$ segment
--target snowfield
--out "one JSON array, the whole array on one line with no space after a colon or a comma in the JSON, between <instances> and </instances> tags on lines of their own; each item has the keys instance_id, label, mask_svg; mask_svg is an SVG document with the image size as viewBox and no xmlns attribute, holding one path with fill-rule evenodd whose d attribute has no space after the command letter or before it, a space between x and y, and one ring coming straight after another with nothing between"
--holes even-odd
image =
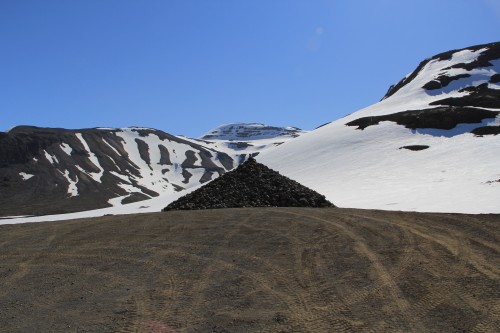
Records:
<instances>
[{"instance_id":1,"label":"snowfield","mask_svg":"<svg viewBox=\"0 0 500 333\"><path fill-rule=\"evenodd\" d=\"M462 87L487 83L492 75L500 73L500 61L492 61L493 66L471 69L448 69L454 65L473 62L486 48L476 51L464 50L456 53L448 60L432 60L423 67L416 77L393 95L371 106L322 127L289 143L285 143L271 151L265 151L256 160L325 195L328 200L341 207L429 212L480 213L500 213L500 136L490 135L478 137L470 133L472 129L483 126L500 126L500 118L491 118L475 124L460 124L449 131L429 128L412 130L388 121L360 130L345 124L362 117L394 114L400 111L429 109L434 107L429 104L443 98L466 96L468 92L458 92ZM481 80L454 82L442 89L428 91L422 88L428 82L440 75L481 74ZM411 145L428 145L428 149L415 151L399 148ZM499 84L489 84L497 89ZM449 91L452 84L454 89Z\"/></svg>"},{"instance_id":2,"label":"snowfield","mask_svg":"<svg viewBox=\"0 0 500 333\"><path fill-rule=\"evenodd\" d=\"M477 213L500 213L500 182L491 182L500 179L500 139L495 136L475 137L469 133L448 137L444 135L421 134L390 122L384 122L377 126L371 126L362 131L343 125L347 118L321 128L289 145L285 144L277 148L272 152L264 152L257 160L324 195L337 206L355 208L433 212ZM416 151L399 148L410 145L429 145L428 149ZM324 143L318 147L317 141Z\"/></svg>"}]
</instances>

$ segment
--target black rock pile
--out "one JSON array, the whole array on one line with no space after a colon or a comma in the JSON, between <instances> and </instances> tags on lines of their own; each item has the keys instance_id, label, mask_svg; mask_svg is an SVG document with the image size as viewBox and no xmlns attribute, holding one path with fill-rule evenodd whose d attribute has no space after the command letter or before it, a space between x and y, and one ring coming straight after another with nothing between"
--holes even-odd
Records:
<instances>
[{"instance_id":1,"label":"black rock pile","mask_svg":"<svg viewBox=\"0 0 500 333\"><path fill-rule=\"evenodd\" d=\"M286 177L258 162L254 158L250 158L234 170L227 173L195 191L180 198L167 206L163 211L176 210L189 210L223 208L254 207L336 207L322 195Z\"/></svg>"}]
</instances>

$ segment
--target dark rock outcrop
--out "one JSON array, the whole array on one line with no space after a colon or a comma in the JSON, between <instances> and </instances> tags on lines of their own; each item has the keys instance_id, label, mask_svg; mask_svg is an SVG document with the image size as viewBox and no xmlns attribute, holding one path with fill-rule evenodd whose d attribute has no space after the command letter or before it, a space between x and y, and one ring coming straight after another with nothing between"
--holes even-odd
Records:
<instances>
[{"instance_id":1,"label":"dark rock outcrop","mask_svg":"<svg viewBox=\"0 0 500 333\"><path fill-rule=\"evenodd\" d=\"M437 105L460 106L470 106L488 108L500 108L500 90L494 89L489 88L487 83L476 86L469 86L458 91L461 92L468 92L469 94L459 97L452 97L443 99L430 103L430 105Z\"/></svg>"},{"instance_id":2,"label":"dark rock outcrop","mask_svg":"<svg viewBox=\"0 0 500 333\"><path fill-rule=\"evenodd\" d=\"M195 191L180 198L167 206L163 211L176 210L188 210L222 208L253 207L265 207L269 206L280 207L335 207L324 196L274 171L250 157L247 161L234 170L227 173Z\"/></svg>"},{"instance_id":3,"label":"dark rock outcrop","mask_svg":"<svg viewBox=\"0 0 500 333\"><path fill-rule=\"evenodd\" d=\"M346 124L348 126L355 126L362 130L370 126L378 124L383 121L391 121L410 129L423 128L428 128L449 130L462 123L481 123L482 120L499 116L499 112L469 107L437 107L432 109L405 111L387 115L367 117L357 119Z\"/></svg>"},{"instance_id":4,"label":"dark rock outcrop","mask_svg":"<svg viewBox=\"0 0 500 333\"><path fill-rule=\"evenodd\" d=\"M500 126L484 126L482 127L478 127L470 132L477 136L492 135L496 135L500 134Z\"/></svg>"},{"instance_id":5,"label":"dark rock outcrop","mask_svg":"<svg viewBox=\"0 0 500 333\"><path fill-rule=\"evenodd\" d=\"M471 76L470 74L461 74L455 76L441 75L434 79L434 80L430 81L423 86L424 89L429 90L433 90L440 89L447 86L453 81L458 80L463 78L467 78Z\"/></svg>"},{"instance_id":6,"label":"dark rock outcrop","mask_svg":"<svg viewBox=\"0 0 500 333\"><path fill-rule=\"evenodd\" d=\"M427 145L407 145L409 146L405 146L398 148L401 149L405 149L415 151L419 151L424 150L429 148L429 146Z\"/></svg>"}]
</instances>

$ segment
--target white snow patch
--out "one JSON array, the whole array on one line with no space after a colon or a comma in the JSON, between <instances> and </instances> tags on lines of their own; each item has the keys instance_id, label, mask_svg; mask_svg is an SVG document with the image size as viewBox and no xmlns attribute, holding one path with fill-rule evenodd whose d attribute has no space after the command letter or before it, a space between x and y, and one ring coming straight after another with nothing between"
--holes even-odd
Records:
<instances>
[{"instance_id":1,"label":"white snow patch","mask_svg":"<svg viewBox=\"0 0 500 333\"><path fill-rule=\"evenodd\" d=\"M489 83L488 86L488 88L493 89L500 90L500 85L494 84Z\"/></svg>"},{"instance_id":2,"label":"white snow patch","mask_svg":"<svg viewBox=\"0 0 500 333\"><path fill-rule=\"evenodd\" d=\"M59 172L65 177L68 182L68 188L67 193L71 196L69 197L74 197L79 195L77 184L79 180L78 178L79 177L75 175L76 181L72 180L69 174L69 170L65 170L65 172L64 173L60 171Z\"/></svg>"},{"instance_id":3,"label":"white snow patch","mask_svg":"<svg viewBox=\"0 0 500 333\"><path fill-rule=\"evenodd\" d=\"M145 195L150 197L150 195L143 193L141 189L134 186L130 184L119 183L118 186L120 187L129 193L141 193Z\"/></svg>"},{"instance_id":4,"label":"white snow patch","mask_svg":"<svg viewBox=\"0 0 500 333\"><path fill-rule=\"evenodd\" d=\"M128 176L123 175L118 173L114 171L110 171L111 174L125 181L130 183L131 182Z\"/></svg>"},{"instance_id":5,"label":"white snow patch","mask_svg":"<svg viewBox=\"0 0 500 333\"><path fill-rule=\"evenodd\" d=\"M121 171L121 169L116 162L111 156L107 155L104 155L107 157L111 160L117 169Z\"/></svg>"},{"instance_id":6,"label":"white snow patch","mask_svg":"<svg viewBox=\"0 0 500 333\"><path fill-rule=\"evenodd\" d=\"M44 153L46 158L51 164L56 165L54 164L59 163L58 159L54 156L50 154L45 150L44 149Z\"/></svg>"},{"instance_id":7,"label":"white snow patch","mask_svg":"<svg viewBox=\"0 0 500 333\"><path fill-rule=\"evenodd\" d=\"M68 156L72 156L71 155L73 149L69 145L65 143L61 143L61 148Z\"/></svg>"},{"instance_id":8,"label":"white snow patch","mask_svg":"<svg viewBox=\"0 0 500 333\"><path fill-rule=\"evenodd\" d=\"M24 181L25 181L33 177L35 176L32 174L28 174L24 172L20 172L19 174Z\"/></svg>"},{"instance_id":9,"label":"white snow patch","mask_svg":"<svg viewBox=\"0 0 500 333\"><path fill-rule=\"evenodd\" d=\"M108 202L108 203L114 207L116 207L122 205L122 201L126 198L130 196L130 194L127 195L121 196L120 196L113 198L109 199Z\"/></svg>"},{"instance_id":10,"label":"white snow patch","mask_svg":"<svg viewBox=\"0 0 500 333\"><path fill-rule=\"evenodd\" d=\"M80 141L84 147L84 148L89 154L89 160L101 171L97 172L93 172L95 173L84 171L84 170L80 168L80 171L82 171L89 175L92 178L97 182L102 183L101 179L104 173L104 169L101 166L96 156L90 149L82 134L80 133L76 133L75 135Z\"/></svg>"},{"instance_id":11,"label":"white snow patch","mask_svg":"<svg viewBox=\"0 0 500 333\"><path fill-rule=\"evenodd\" d=\"M31 217L34 215L17 215L15 216L4 216L0 217L0 220L9 219L23 218L27 217ZM7 224L8 223L4 223L2 224ZM0 221L0 223L1 225L2 223Z\"/></svg>"},{"instance_id":12,"label":"white snow patch","mask_svg":"<svg viewBox=\"0 0 500 333\"><path fill-rule=\"evenodd\" d=\"M109 142L104 139L101 140L108 146L119 156L121 156L121 155Z\"/></svg>"}]
</instances>

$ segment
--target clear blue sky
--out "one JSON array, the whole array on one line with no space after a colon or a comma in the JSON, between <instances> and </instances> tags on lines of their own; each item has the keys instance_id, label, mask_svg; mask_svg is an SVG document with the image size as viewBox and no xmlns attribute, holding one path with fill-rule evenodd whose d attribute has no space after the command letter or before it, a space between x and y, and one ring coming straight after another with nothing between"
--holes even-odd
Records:
<instances>
[{"instance_id":1,"label":"clear blue sky","mask_svg":"<svg viewBox=\"0 0 500 333\"><path fill-rule=\"evenodd\" d=\"M272 125L289 125L311 129L378 101L391 85L410 72L425 58L447 50L500 40L500 0L231 0L0 0L0 132L20 124L50 127L81 128L103 126L115 127L136 126L154 127L171 133L198 136L221 124L232 122L260 122Z\"/></svg>"}]
</instances>

